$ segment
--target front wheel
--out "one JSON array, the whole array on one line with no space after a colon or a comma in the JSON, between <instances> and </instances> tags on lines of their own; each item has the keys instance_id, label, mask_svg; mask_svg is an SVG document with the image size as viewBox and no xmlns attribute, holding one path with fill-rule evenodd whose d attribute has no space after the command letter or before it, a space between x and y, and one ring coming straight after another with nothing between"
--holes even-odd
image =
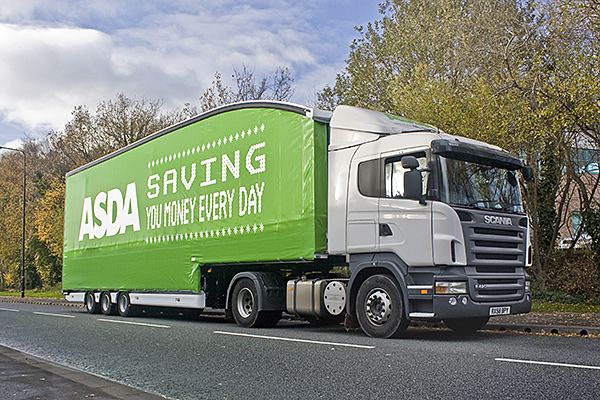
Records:
<instances>
[{"instance_id":1,"label":"front wheel","mask_svg":"<svg viewBox=\"0 0 600 400\"><path fill-rule=\"evenodd\" d=\"M460 334L467 334L472 333L482 328L487 324L489 320L488 316L484 317L465 318L449 319L444 320L445 325L453 331Z\"/></svg>"},{"instance_id":2,"label":"front wheel","mask_svg":"<svg viewBox=\"0 0 600 400\"><path fill-rule=\"evenodd\" d=\"M356 312L358 321L363 331L369 336L379 338L384 338L397 337L402 335L409 325L409 321L404 317L402 294L397 284L394 279L387 275L373 275L363 282L358 291L356 305Z\"/></svg>"},{"instance_id":3,"label":"front wheel","mask_svg":"<svg viewBox=\"0 0 600 400\"><path fill-rule=\"evenodd\" d=\"M245 278L238 281L234 287L232 297L232 314L237 324L244 327L268 327L276 325L281 317L281 311L269 311L259 310L258 303L258 293L255 283L250 279Z\"/></svg>"}]
</instances>

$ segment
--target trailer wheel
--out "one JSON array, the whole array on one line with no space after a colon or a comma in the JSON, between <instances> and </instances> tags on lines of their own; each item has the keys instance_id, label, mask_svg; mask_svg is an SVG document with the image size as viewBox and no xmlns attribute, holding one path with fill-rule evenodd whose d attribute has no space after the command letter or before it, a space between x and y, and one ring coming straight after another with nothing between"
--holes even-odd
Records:
<instances>
[{"instance_id":1,"label":"trailer wheel","mask_svg":"<svg viewBox=\"0 0 600 400\"><path fill-rule=\"evenodd\" d=\"M467 334L472 333L484 327L489 321L489 316L483 317L468 318L448 319L444 320L445 325L449 328L454 332L461 334Z\"/></svg>"},{"instance_id":2,"label":"trailer wheel","mask_svg":"<svg viewBox=\"0 0 600 400\"><path fill-rule=\"evenodd\" d=\"M94 293L92 292L86 292L85 297L85 304L87 312L91 314L98 314L101 312L99 303L96 303Z\"/></svg>"},{"instance_id":3,"label":"trailer wheel","mask_svg":"<svg viewBox=\"0 0 600 400\"><path fill-rule=\"evenodd\" d=\"M132 306L130 300L128 292L120 292L118 296L117 303L117 309L120 316L124 317L128 317L135 316L137 310L136 306Z\"/></svg>"},{"instance_id":4,"label":"trailer wheel","mask_svg":"<svg viewBox=\"0 0 600 400\"><path fill-rule=\"evenodd\" d=\"M240 280L234 285L232 296L232 314L237 324L244 327L268 327L276 325L281 317L282 311L258 310L258 291L253 281L249 279L245 278Z\"/></svg>"},{"instance_id":5,"label":"trailer wheel","mask_svg":"<svg viewBox=\"0 0 600 400\"><path fill-rule=\"evenodd\" d=\"M111 299L110 292L102 292L100 298L100 306L102 314L107 315L115 315L117 314L116 305L111 302Z\"/></svg>"},{"instance_id":6,"label":"trailer wheel","mask_svg":"<svg viewBox=\"0 0 600 400\"><path fill-rule=\"evenodd\" d=\"M404 317L402 294L395 281L390 276L384 275L373 275L363 282L359 289L357 296L356 307L357 319L362 329L368 336L380 338L384 338L397 337L403 334L410 322Z\"/></svg>"}]
</instances>

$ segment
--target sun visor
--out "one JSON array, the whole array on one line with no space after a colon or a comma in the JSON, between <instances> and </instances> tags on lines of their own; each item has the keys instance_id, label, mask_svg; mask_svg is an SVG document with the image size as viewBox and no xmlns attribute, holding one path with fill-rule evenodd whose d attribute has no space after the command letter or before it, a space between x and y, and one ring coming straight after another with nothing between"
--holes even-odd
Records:
<instances>
[{"instance_id":1,"label":"sun visor","mask_svg":"<svg viewBox=\"0 0 600 400\"><path fill-rule=\"evenodd\" d=\"M433 153L449 158L486 165L513 170L521 169L526 166L522 160L516 156L506 152L495 149L457 141L451 141L443 139L438 139L431 142L431 148Z\"/></svg>"}]
</instances>

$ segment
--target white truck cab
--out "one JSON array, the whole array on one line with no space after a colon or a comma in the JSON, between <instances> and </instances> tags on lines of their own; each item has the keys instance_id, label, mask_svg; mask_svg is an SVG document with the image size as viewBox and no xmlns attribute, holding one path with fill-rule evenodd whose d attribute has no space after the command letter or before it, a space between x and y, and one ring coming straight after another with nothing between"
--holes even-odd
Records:
<instances>
[{"instance_id":1,"label":"white truck cab","mask_svg":"<svg viewBox=\"0 0 600 400\"><path fill-rule=\"evenodd\" d=\"M468 331L480 328L494 315L529 312L531 307L528 277L524 269L531 264L528 219L523 209L517 172L522 171L529 179L530 171L521 160L495 146L469 139L445 134L432 126L416 123L385 114L340 105L330 119L328 218L328 251L332 254L347 254L352 275L348 284L347 314L352 318L356 314L362 328L375 337L383 334L382 322L391 316L390 292L377 287L362 297L358 293L362 284L374 274L393 277L402 298L403 320L444 320L448 326L456 330ZM406 321L400 321L399 328L406 325Z\"/></svg>"}]
</instances>

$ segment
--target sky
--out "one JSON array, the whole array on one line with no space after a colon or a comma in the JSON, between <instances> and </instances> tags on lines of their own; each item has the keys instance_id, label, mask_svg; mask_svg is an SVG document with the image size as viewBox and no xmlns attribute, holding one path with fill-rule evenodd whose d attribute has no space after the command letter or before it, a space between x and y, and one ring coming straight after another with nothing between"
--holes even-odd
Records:
<instances>
[{"instance_id":1,"label":"sky","mask_svg":"<svg viewBox=\"0 0 600 400\"><path fill-rule=\"evenodd\" d=\"M68 121L75 106L83 105L94 111L99 102L114 99L117 93L123 93L133 99L164 100L163 111L182 109L185 103L199 106L199 97L212 81L217 70L226 78L230 76L234 67L246 66L252 68L258 77L270 75L280 66L290 67L296 90L291 102L308 104L325 85L334 85L336 74L343 71L352 40L359 37L355 27L380 19L378 0L266 0L246 1L224 0L1 0L0 5L0 146L18 147L22 138L40 138L52 130L61 130Z\"/></svg>"}]
</instances>

